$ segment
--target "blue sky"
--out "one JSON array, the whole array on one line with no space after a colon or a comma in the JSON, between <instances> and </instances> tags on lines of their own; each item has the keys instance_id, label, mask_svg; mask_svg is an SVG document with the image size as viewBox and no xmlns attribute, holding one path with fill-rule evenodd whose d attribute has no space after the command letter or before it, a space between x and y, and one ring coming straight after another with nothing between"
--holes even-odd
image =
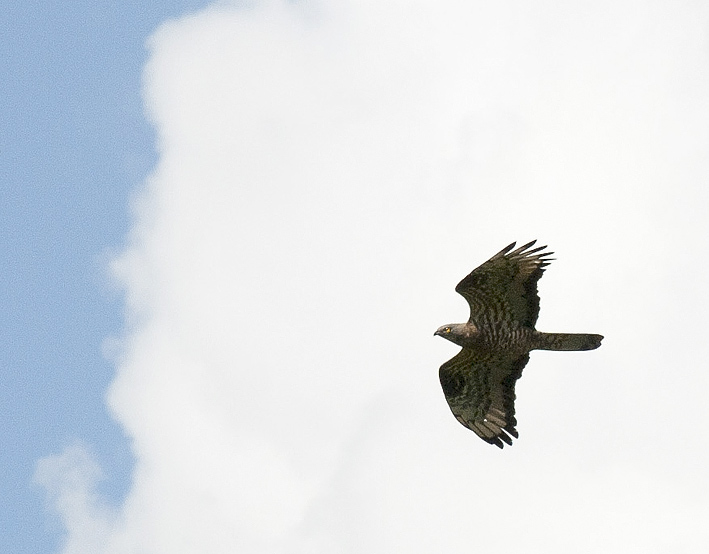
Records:
<instances>
[{"instance_id":1,"label":"blue sky","mask_svg":"<svg viewBox=\"0 0 709 554\"><path fill-rule=\"evenodd\" d=\"M705 338L709 294L706 289L709 191L709 8L695 2L614 0L492 3L484 0L265 1L205 6L201 3L24 6L3 12L0 148L3 271L1 381L1 551L76 554L416 552L462 551L472 545L501 554L702 552L707 543L709 446ZM502 451L486 445L452 418L438 384L438 368L457 348L432 336L438 325L467 318L466 303L452 290L460 278L511 241L548 243L556 258L540 282L540 330L605 334L602 347L591 352L534 352L515 391L519 441Z\"/></svg>"},{"instance_id":2,"label":"blue sky","mask_svg":"<svg viewBox=\"0 0 709 554\"><path fill-rule=\"evenodd\" d=\"M0 330L3 347L0 354L1 453L0 551L30 553L57 551L61 529L47 515L42 488L31 485L36 461L78 438L90 443L108 478L100 487L111 498L119 500L125 492L132 462L127 441L105 408L104 397L115 368L102 354L102 342L122 328L122 306L119 292L110 285L106 267L108 256L122 245L129 225L129 199L156 161L152 128L145 118L141 94L141 73L146 57L145 39L162 21L202 7L201 1L139 2L132 1L72 2L36 2L6 3L0 14L0 98L0 186L2 193L0 224L2 271Z\"/></svg>"}]
</instances>

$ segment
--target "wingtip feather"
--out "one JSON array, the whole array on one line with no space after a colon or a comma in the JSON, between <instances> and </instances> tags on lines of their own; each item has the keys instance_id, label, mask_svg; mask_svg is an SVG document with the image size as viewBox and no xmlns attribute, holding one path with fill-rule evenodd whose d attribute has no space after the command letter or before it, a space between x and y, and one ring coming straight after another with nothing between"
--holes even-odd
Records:
<instances>
[{"instance_id":1,"label":"wingtip feather","mask_svg":"<svg viewBox=\"0 0 709 554\"><path fill-rule=\"evenodd\" d=\"M510 255L514 255L519 254L523 252L532 246L536 243L536 239L518 248L513 252L512 251Z\"/></svg>"}]
</instances>

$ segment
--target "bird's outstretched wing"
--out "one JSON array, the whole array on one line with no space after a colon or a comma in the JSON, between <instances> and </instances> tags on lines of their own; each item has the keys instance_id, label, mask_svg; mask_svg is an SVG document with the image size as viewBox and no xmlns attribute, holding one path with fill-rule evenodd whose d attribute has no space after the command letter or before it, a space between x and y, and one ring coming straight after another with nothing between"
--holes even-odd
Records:
<instances>
[{"instance_id":1,"label":"bird's outstretched wing","mask_svg":"<svg viewBox=\"0 0 709 554\"><path fill-rule=\"evenodd\" d=\"M512 445L512 437L517 438L514 403L515 397L515 383L529 359L527 354L515 359L480 359L471 349L463 348L457 355L442 365L439 372L440 381L447 401L454 415L459 422L473 431L483 440L503 449L503 442Z\"/></svg>"},{"instance_id":2,"label":"bird's outstretched wing","mask_svg":"<svg viewBox=\"0 0 709 554\"><path fill-rule=\"evenodd\" d=\"M531 327L535 325L539 311L539 297L537 291L537 282L552 259L547 257L554 252L541 252L546 246L529 249L537 241L533 241L514 250L516 242L511 244L474 270L457 285L455 290L467 300L471 310L469 322L478 324L491 317L499 321L501 315L504 319L516 321L523 325Z\"/></svg>"}]
</instances>

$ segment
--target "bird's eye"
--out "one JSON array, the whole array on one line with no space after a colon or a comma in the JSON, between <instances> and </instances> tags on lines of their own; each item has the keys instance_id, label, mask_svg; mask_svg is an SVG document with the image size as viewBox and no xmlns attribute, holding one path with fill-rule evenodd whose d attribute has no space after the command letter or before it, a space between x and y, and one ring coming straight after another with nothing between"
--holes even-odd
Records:
<instances>
[{"instance_id":1,"label":"bird's eye","mask_svg":"<svg viewBox=\"0 0 709 554\"><path fill-rule=\"evenodd\" d=\"M449 333L451 332L451 328L450 327L446 327L444 330L445 333Z\"/></svg>"}]
</instances>

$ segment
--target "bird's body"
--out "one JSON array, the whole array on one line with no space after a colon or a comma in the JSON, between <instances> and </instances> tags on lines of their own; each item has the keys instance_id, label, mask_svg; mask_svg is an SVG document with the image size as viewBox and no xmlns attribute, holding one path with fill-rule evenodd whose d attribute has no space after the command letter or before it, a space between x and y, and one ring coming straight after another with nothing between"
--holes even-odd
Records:
<instances>
[{"instance_id":1,"label":"bird's body","mask_svg":"<svg viewBox=\"0 0 709 554\"><path fill-rule=\"evenodd\" d=\"M550 260L540 247L529 250L535 241L514 250L514 242L469 274L455 288L469 302L471 313L468 322L442 326L435 333L463 348L456 356L441 366L439 376L445 396L456 419L487 442L503 448L503 442L512 444L510 436L517 437L514 403L514 386L529 358L529 352L536 349L553 350L589 350L599 347L603 336L592 334L545 333L535 330L540 305L536 284Z\"/></svg>"}]
</instances>

